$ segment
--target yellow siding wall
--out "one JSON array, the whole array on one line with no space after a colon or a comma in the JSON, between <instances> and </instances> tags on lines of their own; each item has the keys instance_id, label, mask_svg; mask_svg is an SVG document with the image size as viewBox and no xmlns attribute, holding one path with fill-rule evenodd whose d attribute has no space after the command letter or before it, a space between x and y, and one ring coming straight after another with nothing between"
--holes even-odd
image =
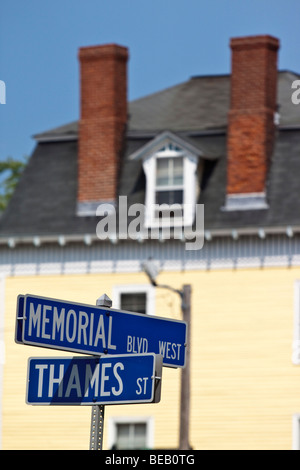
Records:
<instances>
[{"instance_id":1,"label":"yellow siding wall","mask_svg":"<svg viewBox=\"0 0 300 470\"><path fill-rule=\"evenodd\" d=\"M292 415L300 411L300 369L291 362L293 331L293 312L294 280L300 278L300 269L260 269L161 273L159 281L179 288L185 283L192 283L192 385L191 408L191 444L194 449L292 449ZM68 353L14 344L15 313L17 295L29 293L84 303L95 304L96 299L105 292L111 297L114 285L148 283L145 274L105 274L17 277L5 278L5 338L6 360L4 370L2 444L4 449L89 449L91 407L72 407L30 406L25 404L27 358L31 356L55 355L60 356ZM179 388L180 370L163 368L162 399L159 404L106 406L105 417L105 448L107 448L107 435L110 416L154 416L154 448L176 448L178 442L179 412ZM165 290L156 289L156 313L160 316L180 319L180 303L177 295Z\"/></svg>"}]
</instances>

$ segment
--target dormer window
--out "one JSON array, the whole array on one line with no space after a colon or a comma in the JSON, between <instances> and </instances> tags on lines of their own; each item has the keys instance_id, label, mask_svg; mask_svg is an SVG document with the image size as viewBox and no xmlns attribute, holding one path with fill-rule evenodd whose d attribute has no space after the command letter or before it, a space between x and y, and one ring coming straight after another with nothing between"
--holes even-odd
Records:
<instances>
[{"instance_id":1,"label":"dormer window","mask_svg":"<svg viewBox=\"0 0 300 470\"><path fill-rule=\"evenodd\" d=\"M165 204L183 204L184 185L183 170L183 157L176 158L172 157L163 157L161 158L157 158L156 163L156 189L155 202L159 204L167 203Z\"/></svg>"},{"instance_id":2,"label":"dormer window","mask_svg":"<svg viewBox=\"0 0 300 470\"><path fill-rule=\"evenodd\" d=\"M192 226L194 219L197 194L197 173L198 159L200 151L176 135L169 132L166 132L161 134L132 155L131 158L143 158L143 166L146 178L145 217L145 227L164 227L171 226L175 227L184 226Z\"/></svg>"},{"instance_id":3,"label":"dormer window","mask_svg":"<svg viewBox=\"0 0 300 470\"><path fill-rule=\"evenodd\" d=\"M182 153L178 147L173 150L173 144L168 144L165 148L156 153L156 170L155 193L155 204L178 204L182 205L184 201L184 181L183 160Z\"/></svg>"}]
</instances>

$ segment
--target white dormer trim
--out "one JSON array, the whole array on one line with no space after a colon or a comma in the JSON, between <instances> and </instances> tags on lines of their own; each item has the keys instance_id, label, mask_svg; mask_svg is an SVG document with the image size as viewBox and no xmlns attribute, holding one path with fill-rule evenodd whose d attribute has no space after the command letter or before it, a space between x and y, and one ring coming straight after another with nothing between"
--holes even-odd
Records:
<instances>
[{"instance_id":1,"label":"white dormer trim","mask_svg":"<svg viewBox=\"0 0 300 470\"><path fill-rule=\"evenodd\" d=\"M168 131L165 131L158 135L149 142L135 152L130 155L129 159L131 160L144 159L148 156L159 151L163 146L164 144L171 143L175 146L181 147L183 152L187 152L198 157L204 156L200 149L185 140L172 132Z\"/></svg>"},{"instance_id":2,"label":"white dormer trim","mask_svg":"<svg viewBox=\"0 0 300 470\"><path fill-rule=\"evenodd\" d=\"M145 217L145 228L170 227L189 227L193 225L198 190L197 179L197 170L199 157L202 156L202 152L197 148L171 132L167 131L159 135L133 154L131 155L130 159L143 158L143 168L146 176ZM168 214L172 209L177 216L171 219L170 216L160 220L155 217L156 199L156 167L159 158L183 158L183 183L179 188L174 185L174 190L183 188L183 201L181 205L172 203L169 207Z\"/></svg>"}]
</instances>

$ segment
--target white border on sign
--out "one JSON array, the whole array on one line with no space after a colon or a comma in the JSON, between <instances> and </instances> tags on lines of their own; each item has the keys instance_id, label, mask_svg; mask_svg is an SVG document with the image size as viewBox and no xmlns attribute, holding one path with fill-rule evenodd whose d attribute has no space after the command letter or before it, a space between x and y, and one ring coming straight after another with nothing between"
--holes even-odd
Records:
<instances>
[{"instance_id":1,"label":"white border on sign","mask_svg":"<svg viewBox=\"0 0 300 470\"><path fill-rule=\"evenodd\" d=\"M34 402L28 401L29 386L30 372L30 362L33 360L43 360L45 359L49 361L54 360L85 360L92 356L90 356L54 357L47 356L37 357L32 357L28 358L27 369L26 396L26 404L30 405L45 406L80 406L103 405L111 405L134 404L138 404L153 403L155 398L155 377L157 361L155 353L146 353L148 354L133 355L135 354L111 355L103 355L103 359L109 359L116 360L124 358L130 358L133 360L141 357L142 356L149 356L153 357L151 377L152 381L151 398L142 400L120 400L122 401L115 400L109 401L76 402L65 402L59 403L50 401L46 402L39 402L41 401ZM101 356L98 357L94 356L91 357L96 360L101 360Z\"/></svg>"}]
</instances>

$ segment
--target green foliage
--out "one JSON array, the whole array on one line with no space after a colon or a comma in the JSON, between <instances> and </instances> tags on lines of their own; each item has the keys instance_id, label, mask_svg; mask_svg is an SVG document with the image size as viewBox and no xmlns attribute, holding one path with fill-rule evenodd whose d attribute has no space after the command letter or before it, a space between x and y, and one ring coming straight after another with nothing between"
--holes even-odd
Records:
<instances>
[{"instance_id":1,"label":"green foliage","mask_svg":"<svg viewBox=\"0 0 300 470\"><path fill-rule=\"evenodd\" d=\"M27 162L27 158L22 161L20 160L16 160L10 157L9 156L6 160L0 161L0 212L4 211L13 193L21 175L25 166Z\"/></svg>"}]
</instances>

